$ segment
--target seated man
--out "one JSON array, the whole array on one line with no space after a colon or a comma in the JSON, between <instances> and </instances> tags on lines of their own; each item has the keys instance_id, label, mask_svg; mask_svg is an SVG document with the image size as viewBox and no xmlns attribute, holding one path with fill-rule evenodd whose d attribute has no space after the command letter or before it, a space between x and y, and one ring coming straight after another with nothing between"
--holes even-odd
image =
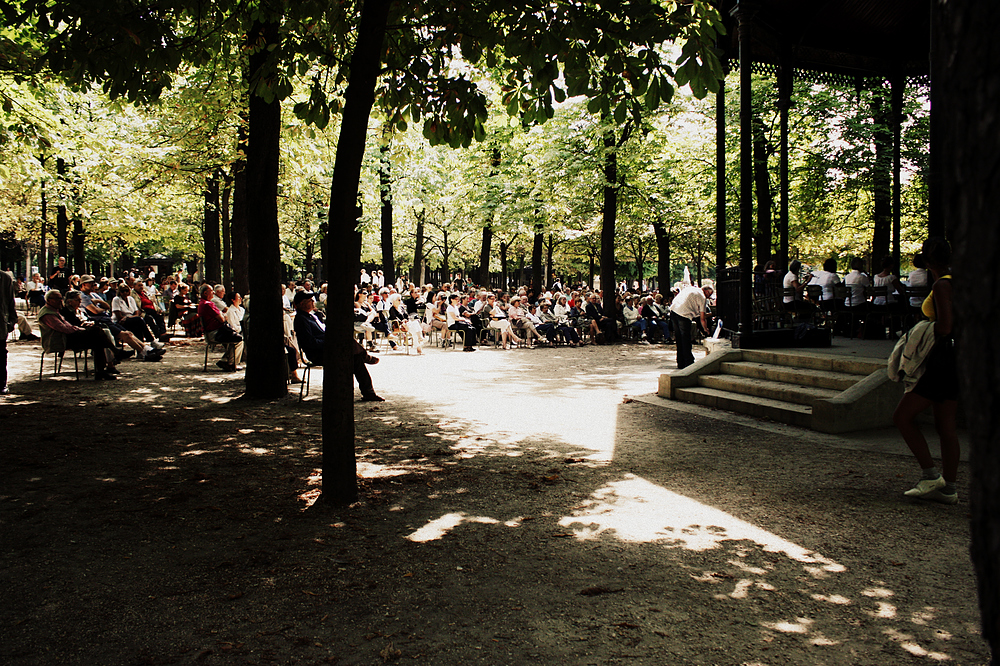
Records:
<instances>
[{"instance_id":1,"label":"seated man","mask_svg":"<svg viewBox=\"0 0 1000 666\"><path fill-rule=\"evenodd\" d=\"M616 327L616 322L611 318L606 316L597 294L595 293L589 297L585 310L587 316L590 320L590 327L593 341L595 345L599 334L603 334L606 342L611 342L615 337Z\"/></svg>"},{"instance_id":2,"label":"seated man","mask_svg":"<svg viewBox=\"0 0 1000 666\"><path fill-rule=\"evenodd\" d=\"M640 343L644 344L648 343L646 332L646 321L640 317L640 311L638 301L638 296L633 295L626 298L622 305L621 314L625 324L626 329L634 329L640 331Z\"/></svg>"},{"instance_id":3,"label":"seated man","mask_svg":"<svg viewBox=\"0 0 1000 666\"><path fill-rule=\"evenodd\" d=\"M302 291L294 294L293 303L296 310L294 321L294 329L300 350L313 365L324 365L325 325L315 316L315 293ZM353 345L353 372L362 394L362 401L381 402L385 400L375 393L370 375L365 364L377 364L380 360L367 352L355 339Z\"/></svg>"},{"instance_id":4,"label":"seated man","mask_svg":"<svg viewBox=\"0 0 1000 666\"><path fill-rule=\"evenodd\" d=\"M39 310L38 319L43 341L43 348L57 349L63 345L53 345L50 341L52 336L65 336L65 348L77 351L87 349L91 350L95 367L95 380L114 380L117 372L113 364L109 364L104 350L114 347L112 343L101 327L93 322L81 322L80 326L71 324L61 313L64 301L62 293L54 289L46 292L46 304Z\"/></svg>"},{"instance_id":5,"label":"seated man","mask_svg":"<svg viewBox=\"0 0 1000 666\"><path fill-rule=\"evenodd\" d=\"M666 342L671 339L669 318L662 316L652 296L647 296L642 300L642 304L640 308L640 314L641 320L645 322L643 334L644 341L648 331L658 332L661 334L659 338L660 342Z\"/></svg>"},{"instance_id":6,"label":"seated man","mask_svg":"<svg viewBox=\"0 0 1000 666\"><path fill-rule=\"evenodd\" d=\"M226 351L224 357L216 363L222 369L231 372L238 371L237 360L242 357L244 344L242 337L231 328L213 301L214 291L212 285L204 284L201 288L200 300L198 306L198 315L201 320L206 344L226 344Z\"/></svg>"},{"instance_id":7,"label":"seated man","mask_svg":"<svg viewBox=\"0 0 1000 666\"><path fill-rule=\"evenodd\" d=\"M544 324L552 326L546 332L546 336L550 343L554 345L556 338L556 334L561 335L564 341L568 342L570 346L574 347L578 346L580 339L579 335L575 328L568 324L568 317L565 316L561 317L557 316L552 312L548 301L542 301L538 317ZM541 331L541 327L536 327Z\"/></svg>"}]
</instances>

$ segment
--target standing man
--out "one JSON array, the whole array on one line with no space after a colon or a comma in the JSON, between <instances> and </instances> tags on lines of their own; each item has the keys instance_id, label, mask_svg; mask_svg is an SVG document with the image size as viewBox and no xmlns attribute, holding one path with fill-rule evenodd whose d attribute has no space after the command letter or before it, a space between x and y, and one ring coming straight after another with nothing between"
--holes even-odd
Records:
<instances>
[{"instance_id":1,"label":"standing man","mask_svg":"<svg viewBox=\"0 0 1000 666\"><path fill-rule=\"evenodd\" d=\"M59 291L64 294L69 290L69 274L66 265L66 258L61 256L58 259L57 266L53 267L47 282L49 289L54 289Z\"/></svg>"},{"instance_id":2,"label":"standing man","mask_svg":"<svg viewBox=\"0 0 1000 666\"><path fill-rule=\"evenodd\" d=\"M681 290L674 299L671 308L671 322L677 347L677 361L678 369L682 369L693 364L694 360L692 349L692 323L697 317L703 330L707 330L706 313L705 308L707 299L712 295L713 289L709 287L688 286Z\"/></svg>"},{"instance_id":3,"label":"standing man","mask_svg":"<svg viewBox=\"0 0 1000 666\"><path fill-rule=\"evenodd\" d=\"M14 329L18 319L15 307L15 303L13 279L11 275L5 271L0 270L0 334L2 334L2 341L0 341L0 395L9 395L7 384L7 337Z\"/></svg>"}]
</instances>

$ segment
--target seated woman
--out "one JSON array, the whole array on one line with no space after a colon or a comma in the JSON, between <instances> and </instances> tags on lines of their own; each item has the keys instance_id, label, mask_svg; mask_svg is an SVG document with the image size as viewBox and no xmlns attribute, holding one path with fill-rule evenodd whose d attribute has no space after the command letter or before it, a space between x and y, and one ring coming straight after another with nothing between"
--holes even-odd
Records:
<instances>
[{"instance_id":1,"label":"seated woman","mask_svg":"<svg viewBox=\"0 0 1000 666\"><path fill-rule=\"evenodd\" d=\"M202 335L202 325L197 312L197 308L188 295L189 287L185 282L178 286L178 292L173 301L177 319L185 330L187 337L198 337Z\"/></svg>"},{"instance_id":2,"label":"seated woman","mask_svg":"<svg viewBox=\"0 0 1000 666\"><path fill-rule=\"evenodd\" d=\"M207 344L226 344L225 356L216 364L224 370L234 372L238 370L236 359L242 357L243 349L242 337L230 328L216 305L212 300L214 293L213 285L205 284L201 286L198 308L198 316L202 323L203 330Z\"/></svg>"},{"instance_id":3,"label":"seated woman","mask_svg":"<svg viewBox=\"0 0 1000 666\"><path fill-rule=\"evenodd\" d=\"M884 312L880 328L883 330L888 325L890 334L894 338L896 331L901 325L907 299L906 287L901 282L895 272L895 262L891 255L883 258L881 265L881 272L872 277L873 287L886 287L886 296L877 295L873 299L871 305ZM880 339L884 337L880 331L876 333L869 328L869 333Z\"/></svg>"},{"instance_id":4,"label":"seated woman","mask_svg":"<svg viewBox=\"0 0 1000 666\"><path fill-rule=\"evenodd\" d=\"M803 299L803 294L805 285L799 281L799 273L801 269L801 263L797 260L793 260L789 265L788 271L784 277L782 282L782 286L784 291L783 298L783 306L786 311L802 313L815 312L814 306Z\"/></svg>"},{"instance_id":5,"label":"seated woman","mask_svg":"<svg viewBox=\"0 0 1000 666\"><path fill-rule=\"evenodd\" d=\"M528 348L531 349L533 345L533 339L541 339L541 335L530 320L526 316L525 304L528 302L526 297L516 296L511 299L510 307L508 307L507 314L515 330L523 331Z\"/></svg>"},{"instance_id":6,"label":"seated woman","mask_svg":"<svg viewBox=\"0 0 1000 666\"><path fill-rule=\"evenodd\" d=\"M835 309L834 296L834 286L841 283L840 277L836 272L837 265L835 258L829 258L823 262L823 270L814 270L809 285L822 287L822 292L819 301L819 307L823 310L828 312Z\"/></svg>"},{"instance_id":7,"label":"seated woman","mask_svg":"<svg viewBox=\"0 0 1000 666\"><path fill-rule=\"evenodd\" d=\"M367 291L363 290L358 291L355 297L355 318L354 329L356 333L363 333L365 338L367 348L370 350L375 350L374 336L375 332L380 331L387 334L388 330L386 326L381 320L377 311L372 307L368 301Z\"/></svg>"},{"instance_id":8,"label":"seated woman","mask_svg":"<svg viewBox=\"0 0 1000 666\"><path fill-rule=\"evenodd\" d=\"M574 347L578 346L580 339L578 332L568 322L568 314L563 316L558 316L551 309L548 301L542 301L537 317L546 325L551 326L545 334L551 345L555 343L557 335ZM566 297L562 295L561 299L563 302L568 301ZM566 308L567 314L570 310Z\"/></svg>"},{"instance_id":9,"label":"seated woman","mask_svg":"<svg viewBox=\"0 0 1000 666\"><path fill-rule=\"evenodd\" d=\"M111 340L101 327L90 321L80 321L80 325L71 324L61 312L64 305L63 294L57 290L51 290L46 293L45 305L38 311L38 320L44 349L58 349L63 345L54 345L51 340L52 336L65 335L65 348L77 351L90 350L94 359L95 371L95 380L113 380L118 373L112 357L110 363L106 351L114 346ZM75 309L70 307L70 312L79 310L79 297L73 296L76 304Z\"/></svg>"},{"instance_id":10,"label":"seated woman","mask_svg":"<svg viewBox=\"0 0 1000 666\"><path fill-rule=\"evenodd\" d=\"M242 306L242 295L237 292L233 294L231 303L225 314L225 318L226 322L234 331L242 336L243 332L242 326L245 310ZM241 353L235 356L234 364L238 366L242 362L245 351L245 339L244 342L244 348Z\"/></svg>"},{"instance_id":11,"label":"seated woman","mask_svg":"<svg viewBox=\"0 0 1000 666\"><path fill-rule=\"evenodd\" d=\"M118 290L118 294L113 298L111 306L116 323L132 333L141 340L148 343L155 348L160 349L164 346L162 342L156 341L152 333L142 317L142 312L132 295L132 291L127 285L121 284Z\"/></svg>"},{"instance_id":12,"label":"seated woman","mask_svg":"<svg viewBox=\"0 0 1000 666\"><path fill-rule=\"evenodd\" d=\"M486 317L488 321L487 327L499 331L500 335L500 343L504 349L508 349L512 340L516 343L521 343L522 341L512 330L512 326L506 311L498 301L495 295L491 294L487 296L487 303L480 312L480 317Z\"/></svg>"},{"instance_id":13,"label":"seated woman","mask_svg":"<svg viewBox=\"0 0 1000 666\"><path fill-rule=\"evenodd\" d=\"M475 341L475 330L470 321L460 313L459 306L460 298L459 294L452 294L449 299L449 303L446 314L449 331L462 331L464 334L464 347L463 351L469 352L476 351L476 347L472 345Z\"/></svg>"}]
</instances>

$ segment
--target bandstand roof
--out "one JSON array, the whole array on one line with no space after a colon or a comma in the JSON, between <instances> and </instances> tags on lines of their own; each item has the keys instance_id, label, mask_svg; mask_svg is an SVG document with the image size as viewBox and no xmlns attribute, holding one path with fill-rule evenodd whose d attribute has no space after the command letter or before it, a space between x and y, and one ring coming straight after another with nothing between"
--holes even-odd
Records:
<instances>
[{"instance_id":1,"label":"bandstand roof","mask_svg":"<svg viewBox=\"0 0 1000 666\"><path fill-rule=\"evenodd\" d=\"M926 82L930 72L931 7L927 0L722 0L720 10L728 29L725 46L726 59L738 61L739 47L737 22L730 12L739 4L753 17L752 56L755 64L763 64L765 71L783 63L792 67L796 75L822 82L854 82L860 77L886 78L895 74Z\"/></svg>"}]
</instances>

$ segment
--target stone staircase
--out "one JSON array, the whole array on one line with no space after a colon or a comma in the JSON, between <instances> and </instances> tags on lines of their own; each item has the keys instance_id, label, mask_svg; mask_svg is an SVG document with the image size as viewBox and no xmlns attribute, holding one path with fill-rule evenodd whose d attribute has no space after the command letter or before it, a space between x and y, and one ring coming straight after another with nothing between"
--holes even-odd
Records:
<instances>
[{"instance_id":1,"label":"stone staircase","mask_svg":"<svg viewBox=\"0 0 1000 666\"><path fill-rule=\"evenodd\" d=\"M892 413L902 393L902 386L887 379L885 361L796 351L743 350L716 351L690 367L661 377L659 396L702 405L716 409L731 411L820 431L833 433L890 426Z\"/></svg>"}]
</instances>

